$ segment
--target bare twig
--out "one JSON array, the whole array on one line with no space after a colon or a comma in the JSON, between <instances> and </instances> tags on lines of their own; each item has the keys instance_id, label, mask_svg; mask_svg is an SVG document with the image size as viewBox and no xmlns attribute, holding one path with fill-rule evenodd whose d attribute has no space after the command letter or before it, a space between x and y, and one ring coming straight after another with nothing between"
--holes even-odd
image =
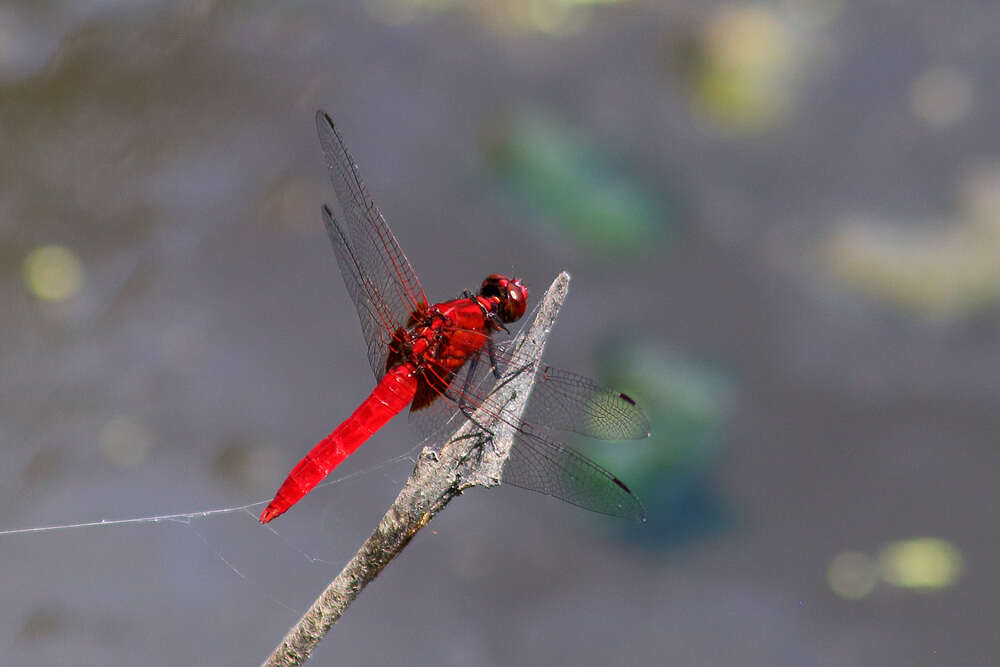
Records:
<instances>
[{"instance_id":1,"label":"bare twig","mask_svg":"<svg viewBox=\"0 0 1000 667\"><path fill-rule=\"evenodd\" d=\"M265 667L285 667L302 664L359 593L450 500L472 486L497 487L513 441L513 430L509 425L492 420L489 416L476 414L473 418L492 432L491 445L483 446L483 432L471 421L467 421L438 452L426 446L422 451L411 476L374 531L351 560L288 633L264 664ZM534 321L514 342L527 358L539 359L567 292L570 278L565 271L558 275L542 298ZM535 373L522 373L497 383L508 413L521 417L527 402L535 377Z\"/></svg>"}]
</instances>

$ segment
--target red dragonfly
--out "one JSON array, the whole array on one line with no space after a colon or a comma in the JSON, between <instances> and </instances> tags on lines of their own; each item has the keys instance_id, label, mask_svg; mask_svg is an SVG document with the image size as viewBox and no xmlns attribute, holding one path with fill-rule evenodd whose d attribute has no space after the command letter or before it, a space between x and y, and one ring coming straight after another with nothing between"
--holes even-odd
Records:
<instances>
[{"instance_id":1,"label":"red dragonfly","mask_svg":"<svg viewBox=\"0 0 1000 667\"><path fill-rule=\"evenodd\" d=\"M457 416L472 419L474 411L515 429L514 445L501 477L505 483L544 493L600 513L643 521L644 508L624 483L586 457L548 438L549 429L569 430L604 439L630 439L648 437L650 424L631 397L600 387L588 379L520 356L515 348L493 338L526 313L528 290L518 279L494 273L486 277L476 295L466 292L459 298L430 305L415 274L386 221L372 199L330 116L321 110L315 116L320 141L333 186L339 215L325 205L321 211L344 279L358 313L377 385L352 415L319 443L295 466L259 519L264 524L288 510L387 422L409 404L412 415L424 415L413 421L423 430L433 434ZM503 371L537 373L528 408L544 420L533 424L511 415L489 391Z\"/></svg>"}]
</instances>

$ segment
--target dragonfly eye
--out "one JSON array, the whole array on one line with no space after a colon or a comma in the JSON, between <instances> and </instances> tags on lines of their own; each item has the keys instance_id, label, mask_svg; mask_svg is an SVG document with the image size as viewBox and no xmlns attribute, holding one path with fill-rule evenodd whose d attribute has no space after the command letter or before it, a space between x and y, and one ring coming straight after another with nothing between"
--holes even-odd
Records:
<instances>
[{"instance_id":1,"label":"dragonfly eye","mask_svg":"<svg viewBox=\"0 0 1000 667\"><path fill-rule=\"evenodd\" d=\"M518 320L525 314L527 304L528 292L527 288L522 285L518 279L508 282L506 303L503 304L503 315L502 319L506 322L512 322Z\"/></svg>"},{"instance_id":2,"label":"dragonfly eye","mask_svg":"<svg viewBox=\"0 0 1000 667\"><path fill-rule=\"evenodd\" d=\"M522 317L526 310L528 291L526 287L522 285L519 279L512 279L500 274L492 274L484 280L480 290L480 295L488 298L492 297L497 299L500 320L504 323L514 322Z\"/></svg>"}]
</instances>

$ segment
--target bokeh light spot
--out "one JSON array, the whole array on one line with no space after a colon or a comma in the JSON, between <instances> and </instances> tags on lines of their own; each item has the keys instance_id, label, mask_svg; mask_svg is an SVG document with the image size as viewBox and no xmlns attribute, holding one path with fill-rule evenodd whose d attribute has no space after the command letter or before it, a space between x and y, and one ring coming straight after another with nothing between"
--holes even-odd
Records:
<instances>
[{"instance_id":1,"label":"bokeh light spot","mask_svg":"<svg viewBox=\"0 0 1000 667\"><path fill-rule=\"evenodd\" d=\"M28 614L23 623L19 634L22 639L33 641L50 641L66 632L68 623L65 611L61 609L46 606L35 609Z\"/></svg>"},{"instance_id":2,"label":"bokeh light spot","mask_svg":"<svg viewBox=\"0 0 1000 667\"><path fill-rule=\"evenodd\" d=\"M618 4L629 0L364 0L364 8L377 20L390 25L398 26L413 22L423 16L453 10L460 10L484 26L502 34L514 34L522 32L534 31L557 36L562 36L582 31L587 25L591 16L590 7Z\"/></svg>"},{"instance_id":3,"label":"bokeh light spot","mask_svg":"<svg viewBox=\"0 0 1000 667\"><path fill-rule=\"evenodd\" d=\"M83 282L83 273L82 264L73 252L61 245L45 245L32 250L26 257L23 264L23 279L28 289L33 295L42 300L55 302L67 300L79 292Z\"/></svg>"},{"instance_id":4,"label":"bokeh light spot","mask_svg":"<svg viewBox=\"0 0 1000 667\"><path fill-rule=\"evenodd\" d=\"M700 39L700 60L693 89L695 106L717 125L730 130L752 131L774 126L793 105L793 92L798 60L794 36L786 23L775 9L761 5L737 4L721 6L714 11Z\"/></svg>"},{"instance_id":5,"label":"bokeh light spot","mask_svg":"<svg viewBox=\"0 0 1000 667\"><path fill-rule=\"evenodd\" d=\"M959 219L946 223L919 225L859 218L845 220L838 224L824 247L824 258L832 274L838 281L878 299L906 308L924 316L942 319L962 317L1000 301L1000 263L997 258L1000 247L1000 225L992 221L988 196L982 194L982 186L976 186L981 193L962 203L966 209L978 208L981 219Z\"/></svg>"},{"instance_id":6,"label":"bokeh light spot","mask_svg":"<svg viewBox=\"0 0 1000 667\"><path fill-rule=\"evenodd\" d=\"M152 447L152 436L146 427L130 416L117 416L106 423L101 432L100 439L100 448L102 454L108 462L120 467L130 467L141 463L146 457Z\"/></svg>"},{"instance_id":7,"label":"bokeh light spot","mask_svg":"<svg viewBox=\"0 0 1000 667\"><path fill-rule=\"evenodd\" d=\"M966 219L990 239L1000 237L1000 164L977 164L965 170L959 185L959 194L961 210ZM1000 238L995 247L1000 248Z\"/></svg>"},{"instance_id":8,"label":"bokeh light spot","mask_svg":"<svg viewBox=\"0 0 1000 667\"><path fill-rule=\"evenodd\" d=\"M857 600L865 597L873 591L878 581L878 565L875 559L861 552L851 551L846 551L839 554L832 559L828 567L827 576L828 585L833 592L840 597L851 600Z\"/></svg>"},{"instance_id":9,"label":"bokeh light spot","mask_svg":"<svg viewBox=\"0 0 1000 667\"><path fill-rule=\"evenodd\" d=\"M886 545L879 554L882 577L889 584L900 587L925 590L945 588L953 584L958 578L963 568L963 561L960 550L945 539L926 537L892 542Z\"/></svg>"},{"instance_id":10,"label":"bokeh light spot","mask_svg":"<svg viewBox=\"0 0 1000 667\"><path fill-rule=\"evenodd\" d=\"M236 436L224 441L217 447L212 467L213 472L217 477L233 487L254 495L267 487L269 491L274 478L285 471L279 469L281 465L274 453L278 449L252 439Z\"/></svg>"},{"instance_id":11,"label":"bokeh light spot","mask_svg":"<svg viewBox=\"0 0 1000 667\"><path fill-rule=\"evenodd\" d=\"M969 78L962 72L956 69L947 67L932 67L919 76L911 89L911 108L914 115L928 125L942 127L954 124L967 116L973 104L973 85Z\"/></svg>"},{"instance_id":12,"label":"bokeh light spot","mask_svg":"<svg viewBox=\"0 0 1000 667\"><path fill-rule=\"evenodd\" d=\"M62 458L59 452L51 450L40 450L33 455L24 471L24 477L26 481L32 484L50 480L59 474L62 464Z\"/></svg>"}]
</instances>

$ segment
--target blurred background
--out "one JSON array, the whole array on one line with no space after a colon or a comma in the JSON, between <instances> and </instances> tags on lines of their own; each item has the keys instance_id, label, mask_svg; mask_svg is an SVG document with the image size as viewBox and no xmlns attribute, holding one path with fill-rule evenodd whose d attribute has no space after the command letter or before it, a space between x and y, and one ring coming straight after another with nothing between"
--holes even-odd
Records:
<instances>
[{"instance_id":1,"label":"blurred background","mask_svg":"<svg viewBox=\"0 0 1000 667\"><path fill-rule=\"evenodd\" d=\"M795 0L723 3L688 0L370 0L346 2L7 1L0 8L0 494L2 530L223 508L268 500L291 466L360 402L372 384L361 335L318 213L331 196L312 120L317 107L331 112L432 301L455 297L493 271L517 274L539 295L560 269L574 275L569 298L548 346L550 362L600 379L641 399L655 424L648 443L574 443L630 483L648 505L649 523L634 527L520 490L474 491L454 503L361 596L317 650L314 664L515 665L996 665L999 533L992 511L1000 452L1000 92L995 85L1000 6L982 2ZM0 536L0 642L8 665L260 663L368 534L411 470L415 440L402 417L381 432L270 531L254 522L260 509L131 525Z\"/></svg>"}]
</instances>

